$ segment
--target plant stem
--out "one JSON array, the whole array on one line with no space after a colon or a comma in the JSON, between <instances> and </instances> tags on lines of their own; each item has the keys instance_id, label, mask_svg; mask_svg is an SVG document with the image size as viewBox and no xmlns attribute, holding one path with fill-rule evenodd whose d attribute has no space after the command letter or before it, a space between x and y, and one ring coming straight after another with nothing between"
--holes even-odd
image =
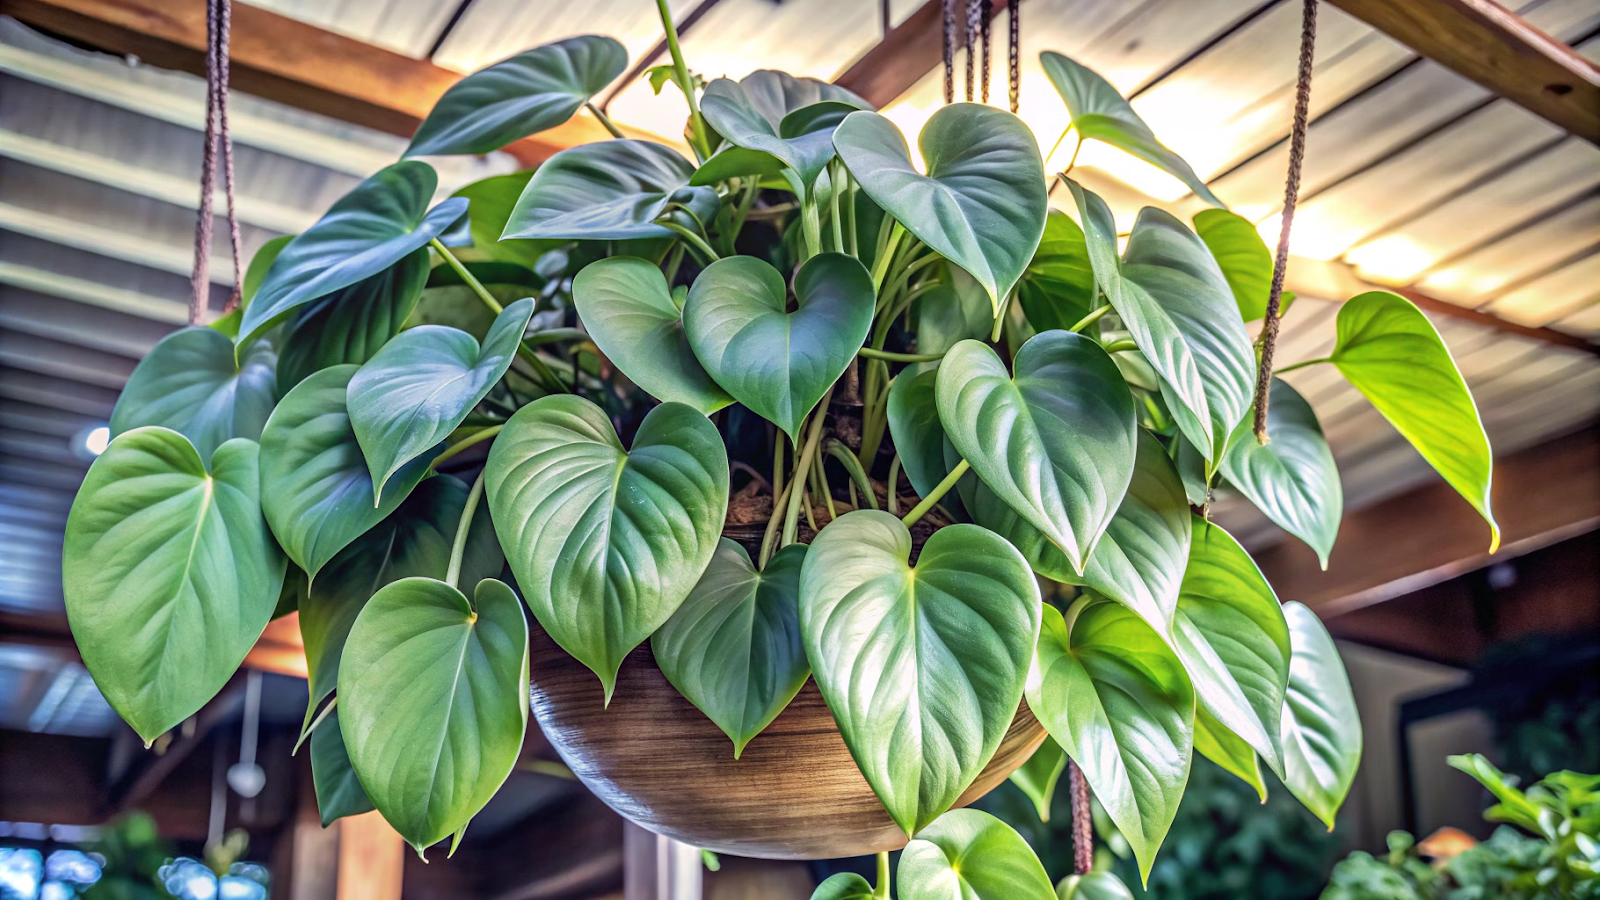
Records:
<instances>
[{"instance_id":1,"label":"plant stem","mask_svg":"<svg viewBox=\"0 0 1600 900\"><path fill-rule=\"evenodd\" d=\"M831 440L826 445L827 452L840 462L850 476L852 483L864 493L871 508L880 509L876 496L869 479L858 458L841 441Z\"/></svg>"},{"instance_id":2,"label":"plant stem","mask_svg":"<svg viewBox=\"0 0 1600 900\"><path fill-rule=\"evenodd\" d=\"M871 347L863 347L857 352L864 358L880 360L888 362L916 363L937 361L943 358L944 353L934 354L909 354L878 350Z\"/></svg>"},{"instance_id":3,"label":"plant stem","mask_svg":"<svg viewBox=\"0 0 1600 900\"><path fill-rule=\"evenodd\" d=\"M587 340L590 336L578 328L553 328L537 332L533 335L524 338L523 343L530 348L568 340Z\"/></svg>"},{"instance_id":4,"label":"plant stem","mask_svg":"<svg viewBox=\"0 0 1600 900\"><path fill-rule=\"evenodd\" d=\"M990 343L997 343L1000 339L1004 322L1008 314L1011 302L1014 296L1014 292L1008 294L1000 304L994 322L990 337Z\"/></svg>"},{"instance_id":5,"label":"plant stem","mask_svg":"<svg viewBox=\"0 0 1600 900\"><path fill-rule=\"evenodd\" d=\"M1104 345L1103 349L1109 354L1123 352L1137 349L1137 343L1130 339L1120 339Z\"/></svg>"},{"instance_id":6,"label":"plant stem","mask_svg":"<svg viewBox=\"0 0 1600 900\"><path fill-rule=\"evenodd\" d=\"M881 288L889 267L890 262L898 246L906 231L902 225L896 221L892 227L887 241L875 261L872 274L874 289L876 292Z\"/></svg>"},{"instance_id":7,"label":"plant stem","mask_svg":"<svg viewBox=\"0 0 1600 900\"><path fill-rule=\"evenodd\" d=\"M888 474L888 480L886 492L886 501L887 511L891 514L899 516L899 507L897 491L897 483L901 468L901 457L897 451L892 458Z\"/></svg>"},{"instance_id":8,"label":"plant stem","mask_svg":"<svg viewBox=\"0 0 1600 900\"><path fill-rule=\"evenodd\" d=\"M843 190L843 185L839 172L841 167L836 162L829 165L831 191L830 198L830 215L833 234L833 250L841 254L845 252L844 232L840 204L840 197Z\"/></svg>"},{"instance_id":9,"label":"plant stem","mask_svg":"<svg viewBox=\"0 0 1600 900\"><path fill-rule=\"evenodd\" d=\"M1111 311L1111 306L1108 303L1095 309L1081 319L1068 329L1075 333L1080 333L1089 326L1098 321Z\"/></svg>"},{"instance_id":10,"label":"plant stem","mask_svg":"<svg viewBox=\"0 0 1600 900\"><path fill-rule=\"evenodd\" d=\"M609 117L600 109L591 102L585 102L585 108L595 116L606 129L614 138L621 139L625 136Z\"/></svg>"},{"instance_id":11,"label":"plant stem","mask_svg":"<svg viewBox=\"0 0 1600 900\"><path fill-rule=\"evenodd\" d=\"M676 80L684 94L690 111L691 141L701 162L710 157L710 148L704 121L699 110L693 87L693 82L683 56L667 0L657 0L658 9L669 51L675 70Z\"/></svg>"},{"instance_id":12,"label":"plant stem","mask_svg":"<svg viewBox=\"0 0 1600 900\"><path fill-rule=\"evenodd\" d=\"M504 426L500 423L483 429L450 445L435 458L429 468L436 470L439 465L478 443L491 439L497 435Z\"/></svg>"},{"instance_id":13,"label":"plant stem","mask_svg":"<svg viewBox=\"0 0 1600 900\"><path fill-rule=\"evenodd\" d=\"M859 243L857 231L856 210L853 189L847 189L851 184L851 178L847 168L841 164L840 169L842 184L847 188L845 192L845 219L848 236L848 252L859 259Z\"/></svg>"},{"instance_id":14,"label":"plant stem","mask_svg":"<svg viewBox=\"0 0 1600 900\"><path fill-rule=\"evenodd\" d=\"M890 878L889 855L887 851L877 853L877 878L873 890L872 897L876 900L887 900L890 896Z\"/></svg>"},{"instance_id":15,"label":"plant stem","mask_svg":"<svg viewBox=\"0 0 1600 900\"><path fill-rule=\"evenodd\" d=\"M1325 357L1300 362L1286 366L1275 368L1274 375L1281 375L1294 370L1317 364L1332 362L1331 358Z\"/></svg>"},{"instance_id":16,"label":"plant stem","mask_svg":"<svg viewBox=\"0 0 1600 900\"><path fill-rule=\"evenodd\" d=\"M480 471L468 495L456 533L448 566L445 582L454 587L459 577L471 524L476 509L484 489L484 472Z\"/></svg>"},{"instance_id":17,"label":"plant stem","mask_svg":"<svg viewBox=\"0 0 1600 900\"><path fill-rule=\"evenodd\" d=\"M798 529L798 516L801 500L804 493L803 489L811 462L816 455L827 410L835 386L830 386L814 412L804 446L797 456L794 477L795 489L791 492L785 518L781 544L786 545L794 542Z\"/></svg>"},{"instance_id":18,"label":"plant stem","mask_svg":"<svg viewBox=\"0 0 1600 900\"><path fill-rule=\"evenodd\" d=\"M501 304L493 297L476 277L462 264L448 248L436 238L430 241L431 245L451 267L476 294L489 309L498 316L503 310Z\"/></svg>"},{"instance_id":19,"label":"plant stem","mask_svg":"<svg viewBox=\"0 0 1600 900\"><path fill-rule=\"evenodd\" d=\"M762 543L758 557L758 569L764 569L772 554L779 529L781 518L777 511L784 509L793 487L793 481L774 496L773 512L769 517L769 521L764 533Z\"/></svg>"},{"instance_id":20,"label":"plant stem","mask_svg":"<svg viewBox=\"0 0 1600 900\"><path fill-rule=\"evenodd\" d=\"M1067 166L1060 175L1065 179L1074 168L1078 157L1084 142L1084 138L1080 135L1071 158Z\"/></svg>"},{"instance_id":21,"label":"plant stem","mask_svg":"<svg viewBox=\"0 0 1600 900\"><path fill-rule=\"evenodd\" d=\"M785 449L787 437L783 431L774 427L773 492L775 497L784 490L784 469Z\"/></svg>"},{"instance_id":22,"label":"plant stem","mask_svg":"<svg viewBox=\"0 0 1600 900\"><path fill-rule=\"evenodd\" d=\"M685 241L702 255L707 263L718 261L721 257L699 235L688 229L671 221L657 221L656 224L666 228L680 235Z\"/></svg>"},{"instance_id":23,"label":"plant stem","mask_svg":"<svg viewBox=\"0 0 1600 900\"><path fill-rule=\"evenodd\" d=\"M970 468L969 464L964 458L940 483L909 512L901 519L908 529L937 504L948 491L953 488L960 479Z\"/></svg>"},{"instance_id":24,"label":"plant stem","mask_svg":"<svg viewBox=\"0 0 1600 900\"><path fill-rule=\"evenodd\" d=\"M1072 817L1073 852L1076 875L1088 874L1093 868L1093 832L1090 802L1090 790L1085 775L1076 763L1069 758L1068 771Z\"/></svg>"}]
</instances>

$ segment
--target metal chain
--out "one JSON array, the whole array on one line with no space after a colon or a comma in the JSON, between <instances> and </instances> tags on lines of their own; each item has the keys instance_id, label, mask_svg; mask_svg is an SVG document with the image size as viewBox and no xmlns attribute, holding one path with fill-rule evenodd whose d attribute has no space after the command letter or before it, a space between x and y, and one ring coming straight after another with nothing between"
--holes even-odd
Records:
<instances>
[{"instance_id":1,"label":"metal chain","mask_svg":"<svg viewBox=\"0 0 1600 900\"><path fill-rule=\"evenodd\" d=\"M954 13L956 0L943 0L943 55L944 77L944 100L947 105L954 101L954 71L953 52L955 25Z\"/></svg>"},{"instance_id":2,"label":"metal chain","mask_svg":"<svg viewBox=\"0 0 1600 900\"><path fill-rule=\"evenodd\" d=\"M229 311L237 305L243 273L241 239L236 213L232 146L227 113L229 38L231 26L231 0L208 0L207 18L208 44L206 60L207 97L206 123L202 156L201 195L195 235L189 319L191 325L202 325L209 302L209 259L214 221L213 198L219 149L221 155L229 226L230 248L233 254L235 269L234 287L227 305Z\"/></svg>"},{"instance_id":3,"label":"metal chain","mask_svg":"<svg viewBox=\"0 0 1600 900\"><path fill-rule=\"evenodd\" d=\"M981 102L985 104L989 103L990 85L991 55L991 36L992 0L980 0L980 19L982 52L981 69Z\"/></svg>"},{"instance_id":4,"label":"metal chain","mask_svg":"<svg viewBox=\"0 0 1600 900\"><path fill-rule=\"evenodd\" d=\"M1009 52L1008 95L1010 111L1015 114L1019 111L1020 89L1020 7L1022 0L1011 0L1008 6L1009 12Z\"/></svg>"},{"instance_id":5,"label":"metal chain","mask_svg":"<svg viewBox=\"0 0 1600 900\"><path fill-rule=\"evenodd\" d=\"M1254 433L1259 444L1268 444L1267 425L1275 345L1279 330L1280 303L1289 252L1290 236L1301 176L1309 114L1318 0L1303 0L1303 17L1297 76L1296 95L1282 216L1273 273L1260 341L1261 357L1255 394Z\"/></svg>"}]
</instances>

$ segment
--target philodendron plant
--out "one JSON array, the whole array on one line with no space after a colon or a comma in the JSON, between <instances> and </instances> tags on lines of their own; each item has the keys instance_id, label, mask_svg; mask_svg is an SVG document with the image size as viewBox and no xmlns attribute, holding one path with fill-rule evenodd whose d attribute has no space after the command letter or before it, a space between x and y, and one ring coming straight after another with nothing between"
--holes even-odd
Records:
<instances>
[{"instance_id":1,"label":"philodendron plant","mask_svg":"<svg viewBox=\"0 0 1600 900\"><path fill-rule=\"evenodd\" d=\"M111 704L147 742L183 722L225 685L272 617L298 609L310 676L306 729L324 821L375 807L418 850L462 832L513 769L528 721L529 609L540 628L591 671L609 703L623 659L648 640L661 672L742 751L813 677L865 779L911 842L899 867L899 897L1023 898L1055 896L1041 865L1015 832L980 811L947 812L990 760L1023 698L1051 737L1015 778L1043 804L1070 758L1147 871L1177 810L1195 750L1262 790L1262 763L1330 827L1356 769L1362 741L1349 685L1329 636L1310 609L1279 600L1244 548L1207 516L1213 490L1228 485L1327 560L1342 513L1339 476L1312 407L1285 381L1272 384L1265 442L1250 427L1258 360L1246 323L1263 315L1272 261L1251 224L1219 206L1186 223L1157 208L1139 213L1124 246L1106 202L1062 173L1068 210L1054 211L1037 138L1014 114L967 102L939 109L910 146L896 125L847 89L771 71L703 83L678 55L651 77L688 97L687 149L621 135L589 100L628 65L616 40L582 36L529 50L461 80L420 127L407 155L483 153L583 114L597 116L618 138L565 149L534 170L482 180L435 204L435 171L407 158L364 180L302 234L270 243L252 262L236 313L168 336L139 364L113 414L114 441L90 469L67 524L63 592L84 661ZM1489 520L1490 449L1471 396L1431 322L1403 297L1368 292L1343 304L1327 358ZM1071 112L1075 136L1117 145L1211 194L1101 77L1050 52L1044 66ZM885 878L830 881L825 897L886 896ZM1113 890L1099 874L1062 885L1064 893Z\"/></svg>"}]
</instances>

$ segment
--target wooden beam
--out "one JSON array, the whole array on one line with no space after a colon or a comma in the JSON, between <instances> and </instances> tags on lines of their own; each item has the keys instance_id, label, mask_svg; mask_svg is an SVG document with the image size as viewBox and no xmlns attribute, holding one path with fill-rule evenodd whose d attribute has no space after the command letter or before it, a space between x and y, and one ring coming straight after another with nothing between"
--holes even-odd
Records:
<instances>
[{"instance_id":1,"label":"wooden beam","mask_svg":"<svg viewBox=\"0 0 1600 900\"><path fill-rule=\"evenodd\" d=\"M1345 515L1326 573L1320 570L1314 553L1299 541L1288 539L1257 554L1257 561L1282 600L1302 601L1325 619L1384 602L1486 566L1600 528L1600 427L1591 429L1495 460L1492 504L1503 534L1500 553L1490 556L1488 527L1449 486L1439 481Z\"/></svg>"},{"instance_id":2,"label":"wooden beam","mask_svg":"<svg viewBox=\"0 0 1600 900\"><path fill-rule=\"evenodd\" d=\"M888 31L881 40L836 80L836 84L851 90L881 109L912 88L919 80L942 64L943 24L941 0L928 0L900 25ZM994 0L990 8L991 18L1009 6L1008 0ZM955 39L956 50L965 46L964 27L958 22Z\"/></svg>"},{"instance_id":3,"label":"wooden beam","mask_svg":"<svg viewBox=\"0 0 1600 900\"><path fill-rule=\"evenodd\" d=\"M1410 300L1423 310L1457 318L1505 333L1533 339L1554 345L1600 355L1600 344L1593 343L1583 337L1546 327L1522 325L1479 310L1466 307L1431 296L1413 288L1401 287L1377 288L1387 290Z\"/></svg>"},{"instance_id":4,"label":"wooden beam","mask_svg":"<svg viewBox=\"0 0 1600 900\"><path fill-rule=\"evenodd\" d=\"M346 817L338 821L339 837L336 900L400 900L406 852L404 841L376 810L360 815Z\"/></svg>"},{"instance_id":5,"label":"wooden beam","mask_svg":"<svg viewBox=\"0 0 1600 900\"><path fill-rule=\"evenodd\" d=\"M1330 0L1336 6L1418 52L1582 138L1600 145L1600 69L1562 42L1546 34L1493 0Z\"/></svg>"},{"instance_id":6,"label":"wooden beam","mask_svg":"<svg viewBox=\"0 0 1600 900\"><path fill-rule=\"evenodd\" d=\"M459 73L356 40L241 2L232 9L230 85L238 90L291 106L403 136L409 136L442 94L461 77ZM39 29L115 53L135 55L157 66L203 74L206 42L206 5L204 0L0 0L0 11ZM569 146L610 137L595 120L581 115L563 125L508 146L506 150L526 164L534 164Z\"/></svg>"}]
</instances>

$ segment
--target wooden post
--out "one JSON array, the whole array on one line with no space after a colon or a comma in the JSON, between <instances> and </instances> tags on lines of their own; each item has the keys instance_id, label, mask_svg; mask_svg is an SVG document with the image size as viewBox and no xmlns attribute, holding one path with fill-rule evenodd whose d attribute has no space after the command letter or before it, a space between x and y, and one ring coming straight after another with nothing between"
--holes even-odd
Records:
<instances>
[{"instance_id":1,"label":"wooden post","mask_svg":"<svg viewBox=\"0 0 1600 900\"><path fill-rule=\"evenodd\" d=\"M372 812L339 820L339 840L336 900L400 900L406 847L402 839L377 812Z\"/></svg>"},{"instance_id":2,"label":"wooden post","mask_svg":"<svg viewBox=\"0 0 1600 900\"><path fill-rule=\"evenodd\" d=\"M701 900L703 868L699 850L692 846L653 833L631 822L626 822L624 836L624 870L625 900Z\"/></svg>"}]
</instances>

